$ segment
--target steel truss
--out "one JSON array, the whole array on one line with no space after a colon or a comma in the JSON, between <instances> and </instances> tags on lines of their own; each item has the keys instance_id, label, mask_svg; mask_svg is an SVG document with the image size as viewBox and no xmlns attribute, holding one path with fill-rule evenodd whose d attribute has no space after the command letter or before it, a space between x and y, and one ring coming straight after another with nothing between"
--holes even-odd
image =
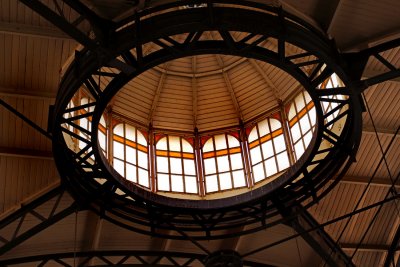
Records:
<instances>
[{"instance_id":1,"label":"steel truss","mask_svg":"<svg viewBox=\"0 0 400 267\"><path fill-rule=\"evenodd\" d=\"M68 149L56 149L55 158L63 177L76 201L66 208L56 211L64 190L59 188L34 201L0 222L0 254L9 250L35 234L77 210L77 203L86 205L103 217L116 224L131 230L164 238L206 240L231 237L261 230L279 223L291 224L330 265L336 260L348 262L342 251L335 246L317 222L303 210L315 203L332 189L350 165L358 146L361 130L359 93L369 86L400 76L400 70L385 58L383 53L400 45L399 39L357 53L340 55L330 42L306 23L277 8L244 1L235 1L238 8L218 6L231 1L208 1L204 7L168 12L154 19L154 25L149 24L144 18L151 13L189 4L198 4L203 1L182 1L142 11L135 16L119 24L102 19L79 1L65 0L54 0L54 7L49 7L38 0L20 0L82 44L85 48L77 54L76 59L63 79L54 112L53 145L58 146L64 143L63 132L87 144L79 153ZM349 97L340 103L340 108L346 107L347 111L337 119L324 123L329 115L318 109L318 134L313 138L312 147L298 163L298 167L268 190L259 190L255 198L241 197L234 206L229 206L230 200L215 202L202 202L201 207L184 206L179 202L153 195L118 178L118 174L108 166L97 145L97 123L108 102L124 84L140 73L158 64L177 58L204 53L228 54L264 60L287 71L304 85L316 103L333 101L328 97L339 94ZM143 261L142 256L157 256L149 252L139 252L133 257L134 252L97 252L78 252L74 255L86 259L98 258L105 264L111 264L103 257L116 256L128 257L122 264L132 257L144 264L154 263ZM374 57L389 69L385 73L360 81L361 74L369 57ZM67 104L83 83L88 89L95 102L67 109ZM334 72L346 83L346 87L317 91L316 87ZM41 267L51 260L64 262L66 258L72 259L72 253L51 256L47 255L20 259L19 263L37 261ZM91 139L85 139L70 130L66 126L82 131L75 122L81 118L90 118L93 122L92 131L86 130ZM189 263L199 259L197 254L169 254L165 252L155 252L162 256L155 264L167 259L172 264L174 258L186 258ZM221 36L221 41L200 41L203 31L218 31ZM260 48L259 43L270 38L278 40L277 52ZM51 213L45 216L36 210L49 199L56 200ZM285 43L292 43L302 48L307 52L286 56ZM346 125L340 135L331 131L329 126L346 116ZM39 223L20 234L27 215L33 215ZM150 42L159 45L161 49L149 55L143 54L143 45ZM66 119L64 115L93 106L95 111ZM234 40L229 31L248 31L248 36L241 40ZM112 81L105 87L99 86L93 81L107 75ZM182 44L175 41L170 36L186 32L188 36ZM331 149L318 150L318 144L323 140L333 145ZM248 6L268 12L274 15L253 11L240 10L240 6ZM334 175L336 180L326 191L320 191ZM280 210L275 203L285 203L284 208L292 211L288 214ZM299 209L299 202L310 200L306 207ZM325 153L329 155L322 160L312 157ZM312 67L312 73L305 73L303 67ZM161 234L164 229L172 230L172 234ZM246 230L239 233L234 230L245 226ZM97 183L98 178L106 179L106 183ZM17 260L9 260L8 265L17 264ZM233 22L241 17L241 26ZM295 178L300 176L307 178L294 182ZM326 249L334 251L333 255L327 255ZM221 233L228 229L233 231L229 234ZM316 167L310 172L306 168L310 166ZM72 10L74 15L65 15ZM61 4L69 8L60 9ZM313 235L309 229L317 230ZM256 264L247 266L268 266ZM179 210L172 206L180 206ZM11 232L11 238L6 237Z\"/></svg>"},{"instance_id":2,"label":"steel truss","mask_svg":"<svg viewBox=\"0 0 400 267\"><path fill-rule=\"evenodd\" d=\"M0 266L11 266L26 263L33 263L38 267L47 266L84 267L97 266L95 267L108 266L176 266L180 267L196 265L202 265L209 266L207 263L208 255L190 253L159 251L101 251L75 252L66 253L42 255L15 259L3 260L0 261ZM266 267L273 267L270 265L252 261L243 260L243 266ZM74 265L74 260L78 264Z\"/></svg>"},{"instance_id":3,"label":"steel truss","mask_svg":"<svg viewBox=\"0 0 400 267\"><path fill-rule=\"evenodd\" d=\"M0 256L41 231L54 224L71 214L78 211L77 203L73 201L63 187L59 186L28 204L23 206L16 212L8 216L0 221ZM65 203L65 199L67 199L67 203Z\"/></svg>"},{"instance_id":4,"label":"steel truss","mask_svg":"<svg viewBox=\"0 0 400 267\"><path fill-rule=\"evenodd\" d=\"M90 203L90 208L105 218L121 226L138 232L161 237L184 239L189 235L193 238L205 240L235 236L234 229L250 226L239 234L251 233L280 222L275 202L284 203L288 208L310 198L309 206L325 195L335 184L321 191L332 176L340 178L351 164L359 143L361 132L361 110L359 100L352 86L320 89L319 85L334 73L338 74L345 83L351 83L336 61L337 52L324 37L307 24L276 8L249 2L236 2L237 7L222 6L227 1L209 1L205 7L189 8L170 11L189 2L182 1L142 11L127 26L116 32L113 45L114 56L109 58L107 66L99 65L97 54L87 49L81 51L62 81L54 112L53 145L64 149L56 149L55 157L58 167L74 196L83 203ZM162 63L174 59L199 54L226 54L258 59L279 67L294 77L306 88L313 99L319 115L317 133L305 155L288 171L272 183L237 197L208 201L197 201L173 199L151 193L123 179L108 163L98 146L97 137L99 120L109 101L122 86L144 71ZM85 87L93 102L84 105L78 104L71 108L65 108L81 86ZM83 143L84 147L78 152L59 145L64 142L64 134ZM221 40L201 40L204 31L214 31L221 35ZM258 45L265 40L277 40L277 52ZM324 114L321 107L323 102L338 102L337 108ZM291 42L307 52L288 54L286 47ZM143 53L143 45L152 43L161 48L149 54ZM93 123L91 129L82 129L77 121L84 117ZM234 40L231 31L247 32L247 36L240 40ZM187 33L186 39L181 42L175 41L172 36ZM340 131L332 130L332 125L341 120L343 125ZM100 87L96 82L104 76L108 77L107 82ZM339 110L343 110L338 117L328 119L330 115ZM243 10L243 6L250 6L261 11ZM162 10L162 15L154 15L148 20L148 15ZM331 99L335 95L343 95L345 99ZM171 230L168 235L160 233L166 229ZM264 21L264 25L255 28L259 21ZM236 17L242 17L241 24L237 23ZM88 138L83 137L76 132L83 132ZM304 25L300 28L293 20ZM304 34L315 37L305 39ZM230 234L225 234L227 229L233 230ZM320 146L323 141L329 146ZM94 111L84 112L87 108Z\"/></svg>"},{"instance_id":5,"label":"steel truss","mask_svg":"<svg viewBox=\"0 0 400 267\"><path fill-rule=\"evenodd\" d=\"M374 59L378 61L381 65L385 66L386 70L381 73L365 79L360 82L360 88L364 90L373 85L400 77L400 66L397 66L392 63L388 52L393 49L400 48L400 38L394 40L371 47L356 53L352 53L344 54L349 68L348 72L358 79L360 78L364 70L366 65L370 59Z\"/></svg>"}]
</instances>

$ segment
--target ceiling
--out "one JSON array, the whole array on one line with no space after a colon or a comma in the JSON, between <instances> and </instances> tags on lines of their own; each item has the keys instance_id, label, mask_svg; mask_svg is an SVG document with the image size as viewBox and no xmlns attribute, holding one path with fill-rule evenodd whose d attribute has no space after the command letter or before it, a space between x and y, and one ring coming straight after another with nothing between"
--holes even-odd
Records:
<instances>
[{"instance_id":1,"label":"ceiling","mask_svg":"<svg viewBox=\"0 0 400 267\"><path fill-rule=\"evenodd\" d=\"M13 0L0 0L0 99L44 130L48 127L49 107L54 104L60 78L79 47L77 42L20 2ZM396 77L371 86L364 91L366 110L363 114L362 138L355 162L337 186L316 205L307 211L321 224L383 200L400 189L400 183L391 189L392 180L400 173L400 137L395 133L400 124L400 78ZM285 225L279 225L248 235L220 240L192 242L165 239L147 236L121 228L88 211L75 212L76 208L72 206L70 214L4 253L0 249L0 260L43 254L86 251L135 250L177 251L192 253L204 253L201 247L209 251L224 249L233 249L243 254L295 234L295 230ZM53 160L51 140L1 105L0 110L0 220L28 206L34 200L59 187L60 179ZM390 0L377 1L367 0L306 0L269 1L275 5L282 4L283 8L297 15L302 16L332 37L341 52L355 52L399 38L400 32L400 1ZM356 266L383 266L400 223L398 202L394 201L327 225L323 228L353 260ZM152 75L161 76L166 72L185 73L201 73L202 64L206 64L205 71L222 68L227 64L237 64L230 71L248 70L260 80L261 85L269 88L270 98L265 97L263 105L274 105L278 98L271 85L276 84L283 85L279 74L261 64L259 69L251 61L208 56L178 60L167 66L159 66ZM317 252L301 237L297 237L245 257L245 259L275 266L323 266L323 261ZM66 192L60 199L54 197L24 217L23 223L18 221L8 224L3 220L0 224L0 236L8 240L13 239L16 227L21 232L60 210L71 207L73 200ZM134 13L136 6L126 0L82 1L92 10L104 18L117 21ZM207 75L197 81L204 82L204 92L208 87L220 84L221 98L226 98L230 107L221 111L232 110L232 120L237 120L237 114L229 90L229 83L240 82L217 75L211 85ZM387 67L377 60L370 58L363 72L363 78L370 78L386 71ZM400 66L400 47L387 50L380 54L398 70ZM161 91L175 90L174 79L170 75ZM155 5L165 1L139 1L139 8ZM52 8L57 8L52 0L41 1ZM65 6L65 16L77 16ZM154 114L162 113L161 101ZM194 127L191 120L182 130ZM153 91L157 91L158 82L152 83ZM252 113L251 107L245 115L251 117ZM184 81L190 84L192 78L186 77ZM143 117L143 123L148 123L149 117ZM112 259L116 262L122 257L116 256ZM95 265L99 259L93 259L91 263ZM265 77L272 81L268 86ZM146 109L151 110L151 101ZM37 266L30 263L22 266ZM395 252L395 262L399 255ZM116 109L119 100L115 99ZM0 239L0 246L5 242Z\"/></svg>"}]
</instances>

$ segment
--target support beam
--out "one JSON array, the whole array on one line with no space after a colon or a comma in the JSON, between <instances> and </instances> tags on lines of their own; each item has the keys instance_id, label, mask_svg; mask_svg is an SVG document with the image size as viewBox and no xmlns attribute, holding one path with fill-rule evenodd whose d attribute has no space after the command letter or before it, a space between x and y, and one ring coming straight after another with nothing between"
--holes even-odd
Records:
<instances>
[{"instance_id":1,"label":"support beam","mask_svg":"<svg viewBox=\"0 0 400 267\"><path fill-rule=\"evenodd\" d=\"M396 129L382 128L377 127L376 130L379 136L380 135L388 135L392 137L396 134ZM375 135L375 131L373 127L373 126L368 125L364 125L362 130L364 134L371 134ZM396 135L396 138L399 138L400 136L400 135Z\"/></svg>"},{"instance_id":2,"label":"support beam","mask_svg":"<svg viewBox=\"0 0 400 267\"><path fill-rule=\"evenodd\" d=\"M344 183L361 184L366 184L369 182L370 178L371 177L365 176L367 177L359 176L345 176L341 179L340 183ZM376 177L371 181L371 185L374 186L379 186L390 187L392 186L392 182L389 177ZM399 180L396 184L396 187L400 187L400 182Z\"/></svg>"},{"instance_id":3,"label":"support beam","mask_svg":"<svg viewBox=\"0 0 400 267\"><path fill-rule=\"evenodd\" d=\"M78 210L78 206L66 192L62 185L56 188L38 198L0 221L0 255L2 255L26 240ZM51 210L50 214L43 214L43 210Z\"/></svg>"},{"instance_id":4,"label":"support beam","mask_svg":"<svg viewBox=\"0 0 400 267\"><path fill-rule=\"evenodd\" d=\"M389 245L381 244L361 244L361 245L358 249L359 252L387 252L390 246ZM359 244L347 243L341 243L340 245L343 250L348 251L352 251L356 249L358 245ZM398 247L395 249L399 251L400 247Z\"/></svg>"},{"instance_id":5,"label":"support beam","mask_svg":"<svg viewBox=\"0 0 400 267\"><path fill-rule=\"evenodd\" d=\"M377 71L372 69L366 68L363 73L363 79L367 79L377 76L381 74L381 72ZM389 81L396 82L400 82L400 77L396 77L394 78L389 80Z\"/></svg>"},{"instance_id":6,"label":"support beam","mask_svg":"<svg viewBox=\"0 0 400 267\"><path fill-rule=\"evenodd\" d=\"M14 157L25 158L31 158L38 159L53 160L53 155L52 151L47 151L28 149L19 148L5 147L0 147L0 156Z\"/></svg>"},{"instance_id":7,"label":"support beam","mask_svg":"<svg viewBox=\"0 0 400 267\"><path fill-rule=\"evenodd\" d=\"M324 230L323 228L319 227L319 223L313 218L311 214L299 206L293 210L298 214L297 219L294 220L288 223L296 232L301 233L302 238L322 257L329 266L355 266L347 255L335 242ZM306 230L312 228L317 228L317 231L307 232Z\"/></svg>"},{"instance_id":8,"label":"support beam","mask_svg":"<svg viewBox=\"0 0 400 267\"><path fill-rule=\"evenodd\" d=\"M0 24L0 33L16 35L34 37L53 39L69 40L73 40L72 38L57 28L53 27L48 27L32 25L28 24L16 23L11 23L2 21Z\"/></svg>"},{"instance_id":9,"label":"support beam","mask_svg":"<svg viewBox=\"0 0 400 267\"><path fill-rule=\"evenodd\" d=\"M400 224L398 224L396 233L393 238L392 242L388 250L387 250L388 252L385 260L384 267L388 267L392 266L392 262L394 265L395 261L395 252L398 250L400 242Z\"/></svg>"}]
</instances>

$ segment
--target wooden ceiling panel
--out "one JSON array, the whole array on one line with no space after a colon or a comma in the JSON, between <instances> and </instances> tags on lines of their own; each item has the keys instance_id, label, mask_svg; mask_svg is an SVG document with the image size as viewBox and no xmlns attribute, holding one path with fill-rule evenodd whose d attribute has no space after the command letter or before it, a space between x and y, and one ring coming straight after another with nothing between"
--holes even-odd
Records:
<instances>
[{"instance_id":1,"label":"wooden ceiling panel","mask_svg":"<svg viewBox=\"0 0 400 267\"><path fill-rule=\"evenodd\" d=\"M37 159L29 157L23 157L0 155L0 213L6 212L11 209L15 208L20 203L32 195L54 183L60 180L54 163L52 159Z\"/></svg>"}]
</instances>

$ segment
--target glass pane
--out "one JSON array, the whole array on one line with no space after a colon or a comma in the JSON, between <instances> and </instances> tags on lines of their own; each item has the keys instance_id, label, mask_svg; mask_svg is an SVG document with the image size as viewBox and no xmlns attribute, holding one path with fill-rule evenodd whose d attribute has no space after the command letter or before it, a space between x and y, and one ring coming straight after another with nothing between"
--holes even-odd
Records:
<instances>
[{"instance_id":1,"label":"glass pane","mask_svg":"<svg viewBox=\"0 0 400 267\"><path fill-rule=\"evenodd\" d=\"M295 99L296 107L297 108L297 112L300 112L305 106L305 101L304 103L303 95L302 94L298 95Z\"/></svg>"},{"instance_id":2,"label":"glass pane","mask_svg":"<svg viewBox=\"0 0 400 267\"><path fill-rule=\"evenodd\" d=\"M116 141L113 141L113 156L116 157L121 158L119 159L124 159L124 145Z\"/></svg>"},{"instance_id":3,"label":"glass pane","mask_svg":"<svg viewBox=\"0 0 400 267\"><path fill-rule=\"evenodd\" d=\"M181 158L172 158L171 156L170 160L171 168L171 173L180 174L182 174L183 173L182 166Z\"/></svg>"},{"instance_id":4,"label":"glass pane","mask_svg":"<svg viewBox=\"0 0 400 267\"><path fill-rule=\"evenodd\" d=\"M217 176L215 175L205 176L206 186L206 192L214 192L218 191L218 185Z\"/></svg>"},{"instance_id":5,"label":"glass pane","mask_svg":"<svg viewBox=\"0 0 400 267\"><path fill-rule=\"evenodd\" d=\"M87 130L88 128L88 120L85 118L81 118L79 121L79 126L80 126L85 129Z\"/></svg>"},{"instance_id":6,"label":"glass pane","mask_svg":"<svg viewBox=\"0 0 400 267\"><path fill-rule=\"evenodd\" d=\"M310 131L305 135L304 139L304 143L307 148L310 143L312 139L312 132Z\"/></svg>"},{"instance_id":7,"label":"glass pane","mask_svg":"<svg viewBox=\"0 0 400 267\"><path fill-rule=\"evenodd\" d=\"M314 106L309 112L310 120L313 127L316 123L316 110Z\"/></svg>"},{"instance_id":8,"label":"glass pane","mask_svg":"<svg viewBox=\"0 0 400 267\"><path fill-rule=\"evenodd\" d=\"M259 139L257 131L257 129L255 126L251 131L248 137L248 142L254 142L252 141L257 140Z\"/></svg>"},{"instance_id":9,"label":"glass pane","mask_svg":"<svg viewBox=\"0 0 400 267\"><path fill-rule=\"evenodd\" d=\"M172 185L171 186L171 190L175 192L184 192L183 179L183 177L179 175L171 175L171 181Z\"/></svg>"},{"instance_id":10,"label":"glass pane","mask_svg":"<svg viewBox=\"0 0 400 267\"><path fill-rule=\"evenodd\" d=\"M294 147L295 151L295 152L297 159L301 159L300 158L304 153L304 149L303 144L300 140L297 144L296 143Z\"/></svg>"},{"instance_id":11,"label":"glass pane","mask_svg":"<svg viewBox=\"0 0 400 267\"><path fill-rule=\"evenodd\" d=\"M310 128L311 130L310 122L309 124L308 116L304 116L300 119L300 123L301 127L303 133L307 132Z\"/></svg>"},{"instance_id":12,"label":"glass pane","mask_svg":"<svg viewBox=\"0 0 400 267\"><path fill-rule=\"evenodd\" d=\"M291 120L296 116L296 111L293 103L292 105L291 103L288 114L288 119Z\"/></svg>"},{"instance_id":13,"label":"glass pane","mask_svg":"<svg viewBox=\"0 0 400 267\"><path fill-rule=\"evenodd\" d=\"M278 136L273 139L275 148L275 152L278 153L282 151L286 150L286 146L285 142L284 137L283 135L280 135Z\"/></svg>"},{"instance_id":14,"label":"glass pane","mask_svg":"<svg viewBox=\"0 0 400 267\"><path fill-rule=\"evenodd\" d=\"M253 171L254 181L257 182L258 182L264 179L265 177L264 171L262 163L258 164L254 166L253 167Z\"/></svg>"},{"instance_id":15,"label":"glass pane","mask_svg":"<svg viewBox=\"0 0 400 267\"><path fill-rule=\"evenodd\" d=\"M126 146L126 161L128 162L136 165L137 164L136 161L136 149L133 148L129 146Z\"/></svg>"},{"instance_id":16,"label":"glass pane","mask_svg":"<svg viewBox=\"0 0 400 267\"><path fill-rule=\"evenodd\" d=\"M170 191L169 182L169 175L163 174L158 174L157 177L157 186L158 190L163 191Z\"/></svg>"},{"instance_id":17,"label":"glass pane","mask_svg":"<svg viewBox=\"0 0 400 267\"><path fill-rule=\"evenodd\" d=\"M189 142L184 139L182 139L182 151L185 152L193 153L194 150L192 146Z\"/></svg>"},{"instance_id":18,"label":"glass pane","mask_svg":"<svg viewBox=\"0 0 400 267\"><path fill-rule=\"evenodd\" d=\"M134 127L129 125L125 125L126 129L125 128L126 132L126 139L128 139L132 141L136 142L135 129Z\"/></svg>"},{"instance_id":19,"label":"glass pane","mask_svg":"<svg viewBox=\"0 0 400 267\"><path fill-rule=\"evenodd\" d=\"M279 120L275 119L270 119L271 129L272 133L273 132L281 128L282 126L281 127L281 122Z\"/></svg>"},{"instance_id":20,"label":"glass pane","mask_svg":"<svg viewBox=\"0 0 400 267\"><path fill-rule=\"evenodd\" d=\"M220 184L221 190L231 189L232 187L232 182L230 173L219 174Z\"/></svg>"},{"instance_id":21,"label":"glass pane","mask_svg":"<svg viewBox=\"0 0 400 267\"><path fill-rule=\"evenodd\" d=\"M206 175L208 174L212 174L216 173L216 171L215 158L211 158L209 159L205 159L204 162L204 170Z\"/></svg>"},{"instance_id":22,"label":"glass pane","mask_svg":"<svg viewBox=\"0 0 400 267\"><path fill-rule=\"evenodd\" d=\"M214 150L213 139L211 138L207 140L203 147L203 152L215 151Z\"/></svg>"},{"instance_id":23,"label":"glass pane","mask_svg":"<svg viewBox=\"0 0 400 267\"><path fill-rule=\"evenodd\" d=\"M114 158L113 161L113 167L120 175L124 177L125 176L124 171L124 162Z\"/></svg>"},{"instance_id":24,"label":"glass pane","mask_svg":"<svg viewBox=\"0 0 400 267\"><path fill-rule=\"evenodd\" d=\"M113 133L122 137L124 137L123 124L118 124L118 125L114 127Z\"/></svg>"},{"instance_id":25,"label":"glass pane","mask_svg":"<svg viewBox=\"0 0 400 267\"><path fill-rule=\"evenodd\" d=\"M139 131L137 131L137 143L138 143L142 145L147 146L147 141L143 134Z\"/></svg>"},{"instance_id":26,"label":"glass pane","mask_svg":"<svg viewBox=\"0 0 400 267\"><path fill-rule=\"evenodd\" d=\"M222 173L221 172L229 171L230 170L228 156L220 156L222 157L217 157L218 171L218 172Z\"/></svg>"},{"instance_id":27,"label":"glass pane","mask_svg":"<svg viewBox=\"0 0 400 267\"><path fill-rule=\"evenodd\" d=\"M260 137L267 135L267 134L271 132L270 131L268 123L268 119L266 119L258 123L258 125Z\"/></svg>"},{"instance_id":28,"label":"glass pane","mask_svg":"<svg viewBox=\"0 0 400 267\"><path fill-rule=\"evenodd\" d=\"M235 136L227 135L228 142L228 146L231 148L235 147L239 147L240 145L240 144L239 140L234 137Z\"/></svg>"},{"instance_id":29,"label":"glass pane","mask_svg":"<svg viewBox=\"0 0 400 267\"><path fill-rule=\"evenodd\" d=\"M149 186L149 179L148 172L147 170L139 169L141 168L138 169L139 173L139 184L143 186L148 188Z\"/></svg>"},{"instance_id":30,"label":"glass pane","mask_svg":"<svg viewBox=\"0 0 400 267\"><path fill-rule=\"evenodd\" d=\"M260 146L258 146L252 149L250 149L250 153L251 161L253 165L258 163L261 162L262 158L260 148Z\"/></svg>"},{"instance_id":31,"label":"glass pane","mask_svg":"<svg viewBox=\"0 0 400 267\"><path fill-rule=\"evenodd\" d=\"M143 152L139 151L138 152L138 165L143 168L148 169L148 161L147 154Z\"/></svg>"},{"instance_id":32,"label":"glass pane","mask_svg":"<svg viewBox=\"0 0 400 267\"><path fill-rule=\"evenodd\" d=\"M277 173L278 172L277 170L276 161L275 163L275 158L270 158L272 159L267 160L264 162L267 174L267 177L269 177Z\"/></svg>"},{"instance_id":33,"label":"glass pane","mask_svg":"<svg viewBox=\"0 0 400 267\"><path fill-rule=\"evenodd\" d=\"M301 134L299 124L297 121L290 130L292 135L293 142L295 142L301 138Z\"/></svg>"},{"instance_id":34,"label":"glass pane","mask_svg":"<svg viewBox=\"0 0 400 267\"><path fill-rule=\"evenodd\" d=\"M180 138L178 137L172 136L167 137L169 138L169 147L170 151L181 151L180 140Z\"/></svg>"},{"instance_id":35,"label":"glass pane","mask_svg":"<svg viewBox=\"0 0 400 267\"><path fill-rule=\"evenodd\" d=\"M217 135L214 137L215 139L216 150L226 149L227 147L225 136L226 135Z\"/></svg>"},{"instance_id":36,"label":"glass pane","mask_svg":"<svg viewBox=\"0 0 400 267\"><path fill-rule=\"evenodd\" d=\"M244 174L243 170L239 170L241 171L234 171L233 173L234 187L237 188L246 186L246 183Z\"/></svg>"},{"instance_id":37,"label":"glass pane","mask_svg":"<svg viewBox=\"0 0 400 267\"><path fill-rule=\"evenodd\" d=\"M185 176L185 188L187 193L198 193L197 182L197 180L195 176Z\"/></svg>"},{"instance_id":38,"label":"glass pane","mask_svg":"<svg viewBox=\"0 0 400 267\"><path fill-rule=\"evenodd\" d=\"M242 157L241 154L237 153L235 154L230 155L231 162L232 168L232 170L242 169L243 167Z\"/></svg>"},{"instance_id":39,"label":"glass pane","mask_svg":"<svg viewBox=\"0 0 400 267\"><path fill-rule=\"evenodd\" d=\"M195 165L194 160L183 159L185 160L183 160L184 164L184 170L185 174L190 175L196 175Z\"/></svg>"},{"instance_id":40,"label":"glass pane","mask_svg":"<svg viewBox=\"0 0 400 267\"><path fill-rule=\"evenodd\" d=\"M261 145L263 153L264 159L266 159L273 156L274 154L272 143L272 141L271 140L266 142Z\"/></svg>"},{"instance_id":41,"label":"glass pane","mask_svg":"<svg viewBox=\"0 0 400 267\"><path fill-rule=\"evenodd\" d=\"M100 131L98 131L98 136L100 147L105 150L106 148L106 138L105 134L104 134Z\"/></svg>"},{"instance_id":42,"label":"glass pane","mask_svg":"<svg viewBox=\"0 0 400 267\"><path fill-rule=\"evenodd\" d=\"M312 101L312 100L308 92L306 91L303 92L306 102L309 103Z\"/></svg>"},{"instance_id":43,"label":"glass pane","mask_svg":"<svg viewBox=\"0 0 400 267\"><path fill-rule=\"evenodd\" d=\"M167 138L165 137L161 138L156 144L156 149L159 150L163 150L167 151L168 150L167 147Z\"/></svg>"},{"instance_id":44,"label":"glass pane","mask_svg":"<svg viewBox=\"0 0 400 267\"><path fill-rule=\"evenodd\" d=\"M287 152L284 152L282 153L278 155L277 154L277 159L279 171L281 171L288 168L290 165L288 156Z\"/></svg>"},{"instance_id":45,"label":"glass pane","mask_svg":"<svg viewBox=\"0 0 400 267\"><path fill-rule=\"evenodd\" d=\"M88 104L88 98L84 97L81 99L81 104L83 105Z\"/></svg>"},{"instance_id":46,"label":"glass pane","mask_svg":"<svg viewBox=\"0 0 400 267\"><path fill-rule=\"evenodd\" d=\"M156 160L157 164L157 172L160 172L169 173L168 164L168 158L166 157L157 156Z\"/></svg>"},{"instance_id":47,"label":"glass pane","mask_svg":"<svg viewBox=\"0 0 400 267\"><path fill-rule=\"evenodd\" d=\"M106 123L104 117L105 116L101 116L100 121L99 123L103 126L105 127Z\"/></svg>"},{"instance_id":48,"label":"glass pane","mask_svg":"<svg viewBox=\"0 0 400 267\"><path fill-rule=\"evenodd\" d=\"M131 181L137 183L137 172L136 174L137 169L136 167L130 164L126 164L126 179Z\"/></svg>"}]
</instances>

